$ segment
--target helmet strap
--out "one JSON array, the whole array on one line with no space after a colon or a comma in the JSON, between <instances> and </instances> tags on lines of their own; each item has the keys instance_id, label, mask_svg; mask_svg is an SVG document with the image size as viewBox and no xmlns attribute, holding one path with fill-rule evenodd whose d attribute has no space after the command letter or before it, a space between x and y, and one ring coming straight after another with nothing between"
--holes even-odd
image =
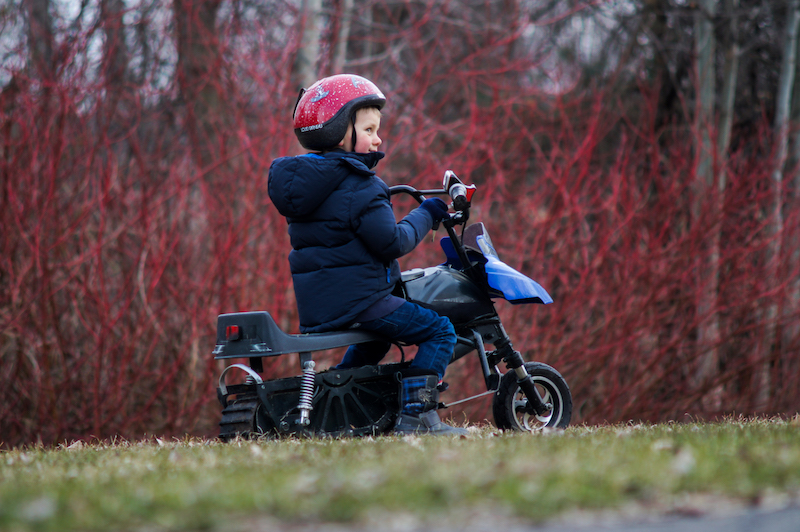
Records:
<instances>
[{"instance_id":1,"label":"helmet strap","mask_svg":"<svg viewBox=\"0 0 800 532\"><path fill-rule=\"evenodd\" d=\"M357 139L356 126L356 112L354 111L351 117L352 129L352 151L355 152L356 143Z\"/></svg>"},{"instance_id":2,"label":"helmet strap","mask_svg":"<svg viewBox=\"0 0 800 532\"><path fill-rule=\"evenodd\" d=\"M298 97L293 111L292 118L294 119L296 115L297 109L298 106L302 97L306 91L306 89L302 87L299 91Z\"/></svg>"}]
</instances>

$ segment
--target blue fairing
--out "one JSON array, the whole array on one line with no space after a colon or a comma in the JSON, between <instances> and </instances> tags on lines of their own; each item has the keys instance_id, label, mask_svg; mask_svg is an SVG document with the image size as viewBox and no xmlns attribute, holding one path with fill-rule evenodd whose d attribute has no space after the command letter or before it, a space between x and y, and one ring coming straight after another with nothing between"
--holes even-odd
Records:
<instances>
[{"instance_id":1,"label":"blue fairing","mask_svg":"<svg viewBox=\"0 0 800 532\"><path fill-rule=\"evenodd\" d=\"M477 239L482 252L480 257L483 261L488 283L491 288L500 292L504 298L513 304L532 303L550 304L554 301L544 288L535 281L500 261L491 245L486 245L481 235ZM440 242L447 258L446 264L461 270L461 262L449 238L445 236Z\"/></svg>"},{"instance_id":2,"label":"blue fairing","mask_svg":"<svg viewBox=\"0 0 800 532\"><path fill-rule=\"evenodd\" d=\"M489 286L501 292L505 299L514 304L533 302L547 304L554 302L548 293L535 281L510 267L496 258L489 257L484 267L486 272Z\"/></svg>"}]
</instances>

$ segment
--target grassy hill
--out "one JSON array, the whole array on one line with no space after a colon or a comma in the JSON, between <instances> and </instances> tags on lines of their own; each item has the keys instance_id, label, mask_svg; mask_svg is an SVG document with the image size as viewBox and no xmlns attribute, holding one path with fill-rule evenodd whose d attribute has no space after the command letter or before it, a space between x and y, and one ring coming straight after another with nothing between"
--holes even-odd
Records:
<instances>
[{"instance_id":1,"label":"grassy hill","mask_svg":"<svg viewBox=\"0 0 800 532\"><path fill-rule=\"evenodd\" d=\"M789 420L733 420L709 424L685 424L584 426L534 435L501 433L491 427L471 428L471 436L462 438L396 437L326 440L238 441L229 444L197 439L86 444L79 442L54 448L29 447L0 452L0 530L223 529L227 524L262 518L282 522L358 522L384 512L422 518L427 515L487 512L527 522L541 522L577 511L614 511L635 506L645 512L688 511L703 501L725 501L744 506L797 501L800 490L800 417Z\"/></svg>"}]
</instances>

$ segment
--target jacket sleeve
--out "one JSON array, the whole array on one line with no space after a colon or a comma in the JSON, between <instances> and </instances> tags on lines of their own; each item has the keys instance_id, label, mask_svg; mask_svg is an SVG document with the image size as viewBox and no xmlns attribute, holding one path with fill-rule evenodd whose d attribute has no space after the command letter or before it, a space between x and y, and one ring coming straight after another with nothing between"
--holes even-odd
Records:
<instances>
[{"instance_id":1,"label":"jacket sleeve","mask_svg":"<svg viewBox=\"0 0 800 532\"><path fill-rule=\"evenodd\" d=\"M418 208L413 210L398 223L395 218L389 198L388 189L378 190L376 195L376 187L369 187L354 196L352 218L356 235L362 240L371 253L380 259L387 262L400 257L412 251L421 241L433 225L433 220L430 214L423 209Z\"/></svg>"}]
</instances>

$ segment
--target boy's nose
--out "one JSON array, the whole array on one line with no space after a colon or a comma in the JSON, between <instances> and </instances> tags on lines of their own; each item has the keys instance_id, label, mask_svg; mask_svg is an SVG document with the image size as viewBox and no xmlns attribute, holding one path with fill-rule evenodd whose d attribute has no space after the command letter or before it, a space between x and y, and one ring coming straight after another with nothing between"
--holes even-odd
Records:
<instances>
[{"instance_id":1,"label":"boy's nose","mask_svg":"<svg viewBox=\"0 0 800 532\"><path fill-rule=\"evenodd\" d=\"M376 134L373 144L376 146L380 146L382 143L382 139L378 136Z\"/></svg>"}]
</instances>

